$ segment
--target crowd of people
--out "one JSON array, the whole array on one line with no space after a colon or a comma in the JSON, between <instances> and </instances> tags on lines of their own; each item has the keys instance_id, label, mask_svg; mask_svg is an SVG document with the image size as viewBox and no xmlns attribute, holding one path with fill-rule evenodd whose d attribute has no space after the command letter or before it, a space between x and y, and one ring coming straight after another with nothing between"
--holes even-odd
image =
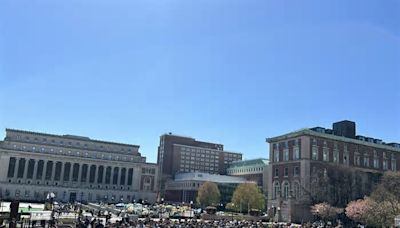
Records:
<instances>
[{"instance_id":1,"label":"crowd of people","mask_svg":"<svg viewBox=\"0 0 400 228\"><path fill-rule=\"evenodd\" d=\"M260 221L258 222L249 221L225 220L210 221L191 219L179 219L175 220L165 219L161 219L157 220L153 219L143 219L145 220L140 219L135 221L118 221L114 224L109 223L104 226L100 220L95 221L90 227L98 228L106 227L131 228L129 227L138 228L148 228L146 227L155 228L182 228L203 227L210 228L219 227L223 227L242 228L247 227L254 228L265 227L267 226ZM90 226L80 226L79 227L88 227Z\"/></svg>"}]
</instances>

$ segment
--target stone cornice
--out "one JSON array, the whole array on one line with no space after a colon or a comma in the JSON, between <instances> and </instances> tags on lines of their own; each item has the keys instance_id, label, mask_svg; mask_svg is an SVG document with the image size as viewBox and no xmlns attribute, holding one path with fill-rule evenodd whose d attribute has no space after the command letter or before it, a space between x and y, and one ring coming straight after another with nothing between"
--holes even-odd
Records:
<instances>
[{"instance_id":1,"label":"stone cornice","mask_svg":"<svg viewBox=\"0 0 400 228\"><path fill-rule=\"evenodd\" d=\"M73 137L66 135L60 135L44 133L30 131L24 130L20 130L16 129L6 128L6 132L13 132L25 134L30 134L44 136L51 137L55 137L65 139L75 140L87 142L101 143L113 145L126 146L139 148L140 146L138 145L121 143L115 142L105 141L93 139L86 137L80 137L73 136Z\"/></svg>"},{"instance_id":2,"label":"stone cornice","mask_svg":"<svg viewBox=\"0 0 400 228\"><path fill-rule=\"evenodd\" d=\"M266 138L266 142L271 143L289 139L306 135L307 136L313 136L325 138L329 139L334 140L351 143L372 147L399 152L400 152L400 148L397 148L383 144L378 144L359 140L345 137L322 133L317 132L309 129L303 129L296 131L292 132L282 135L270 138Z\"/></svg>"}]
</instances>

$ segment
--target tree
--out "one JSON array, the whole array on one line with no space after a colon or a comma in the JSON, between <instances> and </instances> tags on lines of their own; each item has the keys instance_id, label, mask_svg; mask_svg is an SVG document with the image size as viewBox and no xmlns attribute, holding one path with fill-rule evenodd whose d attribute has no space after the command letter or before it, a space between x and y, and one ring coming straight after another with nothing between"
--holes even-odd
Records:
<instances>
[{"instance_id":1,"label":"tree","mask_svg":"<svg viewBox=\"0 0 400 228\"><path fill-rule=\"evenodd\" d=\"M220 192L217 185L215 183L211 182L206 182L202 184L198 190L197 196L196 200L199 205L204 208L204 207L212 205L217 205L220 201Z\"/></svg>"},{"instance_id":2,"label":"tree","mask_svg":"<svg viewBox=\"0 0 400 228\"><path fill-rule=\"evenodd\" d=\"M264 196L259 189L256 184L252 183L243 183L238 186L235 191L232 198L231 202L236 210L249 211L250 209L254 209L263 210L265 206L265 201Z\"/></svg>"},{"instance_id":3,"label":"tree","mask_svg":"<svg viewBox=\"0 0 400 228\"><path fill-rule=\"evenodd\" d=\"M370 214L371 206L371 200L367 197L363 198L365 199L354 200L356 201L351 201L347 206L345 210L345 212L346 216L355 221L364 224L368 223L367 222L369 212Z\"/></svg>"},{"instance_id":4,"label":"tree","mask_svg":"<svg viewBox=\"0 0 400 228\"><path fill-rule=\"evenodd\" d=\"M350 202L346 208L346 215L355 221L364 223L368 225L379 227L389 227L394 225L394 219L400 212L400 191L398 187L400 184L400 172L386 172L381 179L380 183L377 187L372 193L370 197L363 200L359 200Z\"/></svg>"},{"instance_id":5,"label":"tree","mask_svg":"<svg viewBox=\"0 0 400 228\"><path fill-rule=\"evenodd\" d=\"M311 210L312 214L317 216L324 220L331 220L337 217L338 215L339 214L343 212L343 209L332 206L329 204L325 202L321 203L319 203L312 206L311 205Z\"/></svg>"},{"instance_id":6,"label":"tree","mask_svg":"<svg viewBox=\"0 0 400 228\"><path fill-rule=\"evenodd\" d=\"M371 225L388 226L393 226L395 217L400 214L400 188L399 190L400 182L400 172L386 172L383 176L379 184L375 190L371 195L372 203L371 201L371 206L373 209L371 214L373 218L368 221L374 222Z\"/></svg>"},{"instance_id":7,"label":"tree","mask_svg":"<svg viewBox=\"0 0 400 228\"><path fill-rule=\"evenodd\" d=\"M310 205L325 202L337 207L345 207L350 201L361 198L371 193L374 187L378 184L381 174L379 173L371 173L358 171L345 166L334 164L330 164L326 165L313 165L309 183L305 185L306 181L302 181L302 191L305 197L311 202ZM366 189L361 187L365 184L361 181L364 179L368 180L366 183Z\"/></svg>"}]
</instances>

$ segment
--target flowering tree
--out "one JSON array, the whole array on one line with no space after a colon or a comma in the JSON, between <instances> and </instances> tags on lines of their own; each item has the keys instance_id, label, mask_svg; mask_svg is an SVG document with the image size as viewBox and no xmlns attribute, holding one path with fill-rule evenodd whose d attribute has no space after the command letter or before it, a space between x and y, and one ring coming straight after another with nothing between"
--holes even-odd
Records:
<instances>
[{"instance_id":1,"label":"flowering tree","mask_svg":"<svg viewBox=\"0 0 400 228\"><path fill-rule=\"evenodd\" d=\"M355 221L367 224L372 226L379 227L390 227L394 225L394 217L400 214L400 188L397 186L400 186L400 172L386 172L381 179L379 184L370 197L355 201L349 203L346 208L346 215Z\"/></svg>"},{"instance_id":2,"label":"flowering tree","mask_svg":"<svg viewBox=\"0 0 400 228\"><path fill-rule=\"evenodd\" d=\"M369 219L369 224L377 226L385 226L389 227L394 225L394 217L400 214L400 172L386 172L383 176L380 183L375 190L371 195L372 202L371 203L371 208L374 208L371 211L371 219Z\"/></svg>"},{"instance_id":3,"label":"flowering tree","mask_svg":"<svg viewBox=\"0 0 400 228\"><path fill-rule=\"evenodd\" d=\"M355 221L361 223L367 223L368 215L371 211L371 201L369 198L365 197L364 199L360 199L355 201L351 201L347 206L345 210L346 216Z\"/></svg>"},{"instance_id":4,"label":"flowering tree","mask_svg":"<svg viewBox=\"0 0 400 228\"><path fill-rule=\"evenodd\" d=\"M319 203L312 206L311 205L311 210L312 214L317 216L325 220L331 220L337 217L337 215L343 212L343 209L341 208L334 207L329 204L325 202L321 203Z\"/></svg>"}]
</instances>

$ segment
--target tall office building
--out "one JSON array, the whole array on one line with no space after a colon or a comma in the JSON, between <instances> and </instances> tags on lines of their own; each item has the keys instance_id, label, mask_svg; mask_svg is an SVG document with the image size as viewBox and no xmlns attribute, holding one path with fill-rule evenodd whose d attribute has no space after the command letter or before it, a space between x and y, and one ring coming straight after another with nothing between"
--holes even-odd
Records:
<instances>
[{"instance_id":1,"label":"tall office building","mask_svg":"<svg viewBox=\"0 0 400 228\"><path fill-rule=\"evenodd\" d=\"M160 144L158 148L158 163L160 171L160 179L161 183L160 186L163 190L166 180L175 178L175 174L181 173L200 172L224 175L230 163L242 159L242 154L234 152L224 151L222 144L198 141L193 138L175 135L171 133L160 135Z\"/></svg>"},{"instance_id":2,"label":"tall office building","mask_svg":"<svg viewBox=\"0 0 400 228\"><path fill-rule=\"evenodd\" d=\"M145 158L139 152L139 146L135 145L95 140L85 137L69 135L57 135L10 129L6 129L6 136L4 141L0 141L0 199L12 200L16 199L28 201L43 201L49 192L55 193L57 201L116 202L133 202L141 199L155 202L158 189L157 185L158 165L146 162Z\"/></svg>"},{"instance_id":3,"label":"tall office building","mask_svg":"<svg viewBox=\"0 0 400 228\"><path fill-rule=\"evenodd\" d=\"M268 208L280 216L275 216L283 220L299 222L304 221L311 216L309 208L313 204L319 202L327 202L336 206L343 207L352 200L360 198L370 194L383 172L388 171L400 171L400 143L385 143L381 140L363 136L355 136L355 123L350 121L342 121L333 124L333 129L327 129L320 127L305 129L266 139L270 149L270 158L268 188Z\"/></svg>"}]
</instances>

